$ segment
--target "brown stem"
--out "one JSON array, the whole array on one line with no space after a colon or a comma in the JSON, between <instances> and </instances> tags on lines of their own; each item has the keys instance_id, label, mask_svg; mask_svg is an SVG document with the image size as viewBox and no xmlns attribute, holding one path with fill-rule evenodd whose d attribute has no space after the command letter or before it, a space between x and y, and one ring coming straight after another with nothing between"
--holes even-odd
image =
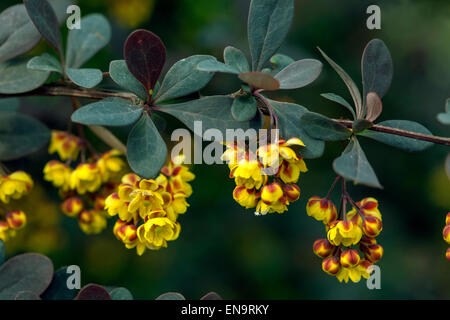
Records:
<instances>
[{"instance_id":1,"label":"brown stem","mask_svg":"<svg viewBox=\"0 0 450 320\"><path fill-rule=\"evenodd\" d=\"M369 130L386 133L401 136L412 138L418 140L426 141L439 144L450 146L450 138L436 136L423 134L405 130L379 125L374 125L367 130ZM353 121L349 120L333 119L346 127L351 128Z\"/></svg>"}]
</instances>

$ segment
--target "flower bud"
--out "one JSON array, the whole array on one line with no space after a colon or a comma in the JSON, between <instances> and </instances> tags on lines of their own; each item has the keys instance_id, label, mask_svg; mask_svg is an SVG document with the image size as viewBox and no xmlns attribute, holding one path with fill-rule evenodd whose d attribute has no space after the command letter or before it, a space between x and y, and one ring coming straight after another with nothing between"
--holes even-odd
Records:
<instances>
[{"instance_id":1,"label":"flower bud","mask_svg":"<svg viewBox=\"0 0 450 320\"><path fill-rule=\"evenodd\" d=\"M443 237L446 242L450 244L450 225L446 225L443 230Z\"/></svg>"},{"instance_id":2,"label":"flower bud","mask_svg":"<svg viewBox=\"0 0 450 320\"><path fill-rule=\"evenodd\" d=\"M371 245L372 244L377 244L376 239L371 237L363 236L360 241L360 245L367 246Z\"/></svg>"},{"instance_id":3,"label":"flower bud","mask_svg":"<svg viewBox=\"0 0 450 320\"><path fill-rule=\"evenodd\" d=\"M18 229L22 229L26 224L27 219L26 214L22 211L16 210L14 211L8 212L7 216L6 217L7 222L10 228L18 230Z\"/></svg>"},{"instance_id":4,"label":"flower bud","mask_svg":"<svg viewBox=\"0 0 450 320\"><path fill-rule=\"evenodd\" d=\"M324 224L329 224L335 221L337 217L337 210L335 206L331 201L324 198L320 198L315 196L310 198L307 205L306 209L308 216L312 216L314 218L319 221L323 221Z\"/></svg>"},{"instance_id":5,"label":"flower bud","mask_svg":"<svg viewBox=\"0 0 450 320\"><path fill-rule=\"evenodd\" d=\"M117 235L119 239L120 240L125 244L130 244L134 243L137 239L137 229L135 225L131 224L127 224L120 227L117 231Z\"/></svg>"},{"instance_id":6,"label":"flower bud","mask_svg":"<svg viewBox=\"0 0 450 320\"><path fill-rule=\"evenodd\" d=\"M446 257L449 262L450 260L450 249L449 247L446 251Z\"/></svg>"},{"instance_id":7,"label":"flower bud","mask_svg":"<svg viewBox=\"0 0 450 320\"><path fill-rule=\"evenodd\" d=\"M324 259L322 263L322 267L323 271L329 274L334 276L335 275L339 272L340 268L339 257L333 256L334 257L329 257Z\"/></svg>"},{"instance_id":8,"label":"flower bud","mask_svg":"<svg viewBox=\"0 0 450 320\"><path fill-rule=\"evenodd\" d=\"M123 226L127 224L127 222L119 219L115 222L115 224L113 228L113 234L119 239L120 239L118 235L118 230Z\"/></svg>"},{"instance_id":9,"label":"flower bud","mask_svg":"<svg viewBox=\"0 0 450 320\"><path fill-rule=\"evenodd\" d=\"M448 212L446 216L446 221L445 219L446 223L445 221L446 225L450 224L450 212Z\"/></svg>"},{"instance_id":10,"label":"flower bud","mask_svg":"<svg viewBox=\"0 0 450 320\"><path fill-rule=\"evenodd\" d=\"M267 203L272 203L276 202L282 198L284 194L282 188L280 184L276 182L273 182L273 183L266 185L262 188L261 197L262 200Z\"/></svg>"},{"instance_id":11,"label":"flower bud","mask_svg":"<svg viewBox=\"0 0 450 320\"><path fill-rule=\"evenodd\" d=\"M71 197L67 199L61 204L61 209L63 213L72 218L78 216L78 215L84 208L83 202L81 198L77 197Z\"/></svg>"},{"instance_id":12,"label":"flower bud","mask_svg":"<svg viewBox=\"0 0 450 320\"><path fill-rule=\"evenodd\" d=\"M344 267L349 268L357 266L360 261L360 259L359 255L357 251L353 249L350 249L343 251L340 256L340 264Z\"/></svg>"},{"instance_id":13,"label":"flower bud","mask_svg":"<svg viewBox=\"0 0 450 320\"><path fill-rule=\"evenodd\" d=\"M293 202L299 199L300 195L300 188L295 184L288 184L283 187L284 193L287 198L287 199L289 202Z\"/></svg>"},{"instance_id":14,"label":"flower bud","mask_svg":"<svg viewBox=\"0 0 450 320\"><path fill-rule=\"evenodd\" d=\"M94 203L94 207L96 210L103 211L105 207L105 204L106 196L100 195L96 195L95 198Z\"/></svg>"},{"instance_id":15,"label":"flower bud","mask_svg":"<svg viewBox=\"0 0 450 320\"><path fill-rule=\"evenodd\" d=\"M382 230L382 224L381 220L375 217L365 217L363 222L362 225L362 230L365 235L369 237L375 237L379 235Z\"/></svg>"},{"instance_id":16,"label":"flower bud","mask_svg":"<svg viewBox=\"0 0 450 320\"><path fill-rule=\"evenodd\" d=\"M368 245L364 250L364 252L366 259L373 263L375 263L381 259L384 251L382 246L378 244Z\"/></svg>"},{"instance_id":17,"label":"flower bud","mask_svg":"<svg viewBox=\"0 0 450 320\"><path fill-rule=\"evenodd\" d=\"M321 258L326 258L330 256L333 252L334 246L326 239L319 239L314 242L313 246L313 250L316 255Z\"/></svg>"}]
</instances>

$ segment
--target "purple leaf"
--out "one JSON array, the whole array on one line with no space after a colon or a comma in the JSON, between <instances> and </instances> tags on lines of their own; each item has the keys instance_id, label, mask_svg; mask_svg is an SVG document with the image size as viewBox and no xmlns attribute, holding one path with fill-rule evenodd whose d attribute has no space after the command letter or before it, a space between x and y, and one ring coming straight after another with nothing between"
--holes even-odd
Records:
<instances>
[{"instance_id":1,"label":"purple leaf","mask_svg":"<svg viewBox=\"0 0 450 320\"><path fill-rule=\"evenodd\" d=\"M136 30L126 39L124 50L124 57L128 68L137 80L143 84L147 91L153 89L160 75L166 59L166 49L160 38L150 31L144 30Z\"/></svg>"},{"instance_id":2,"label":"purple leaf","mask_svg":"<svg viewBox=\"0 0 450 320\"><path fill-rule=\"evenodd\" d=\"M88 284L81 289L76 298L76 300L111 300L111 297L107 290L103 287L99 285L95 284Z\"/></svg>"}]
</instances>

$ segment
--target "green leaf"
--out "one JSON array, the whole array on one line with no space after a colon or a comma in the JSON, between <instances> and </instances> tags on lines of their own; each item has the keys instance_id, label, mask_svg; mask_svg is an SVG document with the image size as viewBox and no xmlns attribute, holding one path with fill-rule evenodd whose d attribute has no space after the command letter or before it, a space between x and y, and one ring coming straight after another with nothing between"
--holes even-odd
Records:
<instances>
[{"instance_id":1,"label":"green leaf","mask_svg":"<svg viewBox=\"0 0 450 320\"><path fill-rule=\"evenodd\" d=\"M248 36L252 59L252 71L260 71L272 55L276 52L283 42L289 30L293 19L294 7L294 0L251 0L248 22Z\"/></svg>"},{"instance_id":2,"label":"green leaf","mask_svg":"<svg viewBox=\"0 0 450 320\"><path fill-rule=\"evenodd\" d=\"M295 137L301 139L305 145L305 147L301 153L306 158L318 158L324 153L324 141L310 137L300 124L300 119L304 113L308 111L305 107L295 104L269 100L274 110L278 117L279 121L280 137L283 139L289 139Z\"/></svg>"},{"instance_id":3,"label":"green leaf","mask_svg":"<svg viewBox=\"0 0 450 320\"><path fill-rule=\"evenodd\" d=\"M109 292L111 296L112 300L133 300L133 297L131 293L128 289L121 287L117 287L119 288L114 288L110 291Z\"/></svg>"},{"instance_id":4,"label":"green leaf","mask_svg":"<svg viewBox=\"0 0 450 320\"><path fill-rule=\"evenodd\" d=\"M238 73L243 73L248 72L250 71L250 67L247 59L244 53L240 50L231 46L227 46L224 50L224 60L226 64L234 68L240 72Z\"/></svg>"},{"instance_id":5,"label":"green leaf","mask_svg":"<svg viewBox=\"0 0 450 320\"><path fill-rule=\"evenodd\" d=\"M10 60L1 64L0 65L0 94L16 94L28 92L33 90L39 87L44 84L48 77L50 73L48 72L32 70L27 68L27 61L21 60Z\"/></svg>"},{"instance_id":6,"label":"green leaf","mask_svg":"<svg viewBox=\"0 0 450 320\"><path fill-rule=\"evenodd\" d=\"M156 300L186 300L184 296L182 294L174 292L167 292L169 293L165 293L157 297Z\"/></svg>"},{"instance_id":7,"label":"green leaf","mask_svg":"<svg viewBox=\"0 0 450 320\"><path fill-rule=\"evenodd\" d=\"M361 135L403 150L413 152L422 151L432 146L433 143L396 135L387 133L370 130L366 130L358 134ZM410 121L404 120L389 120L378 123L377 125L391 128L395 128L399 129L423 134L432 135L430 131L422 125L418 123Z\"/></svg>"},{"instance_id":8,"label":"green leaf","mask_svg":"<svg viewBox=\"0 0 450 320\"><path fill-rule=\"evenodd\" d=\"M141 177L149 179L156 177L164 164L167 156L167 148L165 143L154 124L147 113L144 113L141 118L132 129L129 135L127 145L127 152L128 162L132 170Z\"/></svg>"},{"instance_id":9,"label":"green leaf","mask_svg":"<svg viewBox=\"0 0 450 320\"><path fill-rule=\"evenodd\" d=\"M55 272L51 283L49 287L45 291L42 295L42 300L73 300L76 296L78 290L74 289L69 289L67 286L67 281L71 274L67 272L67 267L62 267Z\"/></svg>"},{"instance_id":10,"label":"green leaf","mask_svg":"<svg viewBox=\"0 0 450 320\"><path fill-rule=\"evenodd\" d=\"M50 259L40 254L28 253L16 256L10 259L0 267L0 300L13 300L20 291L29 291L34 293L39 296L49 285L52 279L53 273L53 265Z\"/></svg>"},{"instance_id":11,"label":"green leaf","mask_svg":"<svg viewBox=\"0 0 450 320\"><path fill-rule=\"evenodd\" d=\"M231 113L231 109L234 99L228 96L212 96L177 104L161 105L159 111L172 115L186 125L190 130L194 131L194 121L201 121L203 131L212 128L220 130L225 138L226 129L236 129L241 128L245 130L251 127L249 122L239 122L234 119Z\"/></svg>"},{"instance_id":12,"label":"green leaf","mask_svg":"<svg viewBox=\"0 0 450 320\"><path fill-rule=\"evenodd\" d=\"M92 88L99 84L102 81L103 77L101 70L95 69L77 69L67 68L66 71L67 75L72 82L81 87L88 88Z\"/></svg>"},{"instance_id":13,"label":"green leaf","mask_svg":"<svg viewBox=\"0 0 450 320\"><path fill-rule=\"evenodd\" d=\"M254 118L256 114L257 110L257 103L256 99L252 96L240 96L235 98L231 108L231 112L234 119L238 121L247 121Z\"/></svg>"},{"instance_id":14,"label":"green leaf","mask_svg":"<svg viewBox=\"0 0 450 320\"><path fill-rule=\"evenodd\" d=\"M444 124L449 125L450 125L450 99L447 99L446 102L445 113L439 113L437 117L438 121L439 121Z\"/></svg>"},{"instance_id":15,"label":"green leaf","mask_svg":"<svg viewBox=\"0 0 450 320\"><path fill-rule=\"evenodd\" d=\"M87 285L81 289L76 298L76 300L111 300L111 297L107 290L103 287L99 285L95 284L89 284Z\"/></svg>"},{"instance_id":16,"label":"green leaf","mask_svg":"<svg viewBox=\"0 0 450 320\"><path fill-rule=\"evenodd\" d=\"M270 61L274 67L277 73L285 68L292 63L296 61L295 60L288 56L283 54L275 54L275 55L271 57Z\"/></svg>"},{"instance_id":17,"label":"green leaf","mask_svg":"<svg viewBox=\"0 0 450 320\"><path fill-rule=\"evenodd\" d=\"M353 138L347 146L342 155L334 160L333 167L336 173L348 180L354 181L357 184L362 184L371 187L378 188L382 188L375 173L367 159L357 139Z\"/></svg>"},{"instance_id":18,"label":"green leaf","mask_svg":"<svg viewBox=\"0 0 450 320\"><path fill-rule=\"evenodd\" d=\"M248 73L243 73L239 74L239 78L246 83L252 86L257 89L262 89L270 91L272 91L276 90L280 88L280 83L274 77L269 74L262 72L246 72Z\"/></svg>"},{"instance_id":19,"label":"green leaf","mask_svg":"<svg viewBox=\"0 0 450 320\"><path fill-rule=\"evenodd\" d=\"M356 115L354 110L352 106L343 98L340 96L333 93L325 93L320 95L323 97L329 100L339 104L342 106L344 106L352 115L354 120L355 118L356 120Z\"/></svg>"},{"instance_id":20,"label":"green leaf","mask_svg":"<svg viewBox=\"0 0 450 320\"><path fill-rule=\"evenodd\" d=\"M6 258L6 253L5 246L4 242L0 239L0 266L5 262Z\"/></svg>"},{"instance_id":21,"label":"green leaf","mask_svg":"<svg viewBox=\"0 0 450 320\"><path fill-rule=\"evenodd\" d=\"M309 112L305 112L300 119L300 125L308 134L310 137L326 141L340 141L348 139L352 133L349 129L337 122L327 117L317 113Z\"/></svg>"},{"instance_id":22,"label":"green leaf","mask_svg":"<svg viewBox=\"0 0 450 320\"><path fill-rule=\"evenodd\" d=\"M365 97L370 92L374 92L378 95L380 99L384 97L390 87L393 75L393 64L390 52L382 40L378 39L374 39L368 43L363 53L362 64L363 92Z\"/></svg>"},{"instance_id":23,"label":"green leaf","mask_svg":"<svg viewBox=\"0 0 450 320\"><path fill-rule=\"evenodd\" d=\"M53 56L47 53L45 53L40 56L37 56L32 58L28 61L27 66L29 69L42 71L55 72L62 74L63 72L62 67L59 61Z\"/></svg>"},{"instance_id":24,"label":"green leaf","mask_svg":"<svg viewBox=\"0 0 450 320\"><path fill-rule=\"evenodd\" d=\"M363 115L361 94L357 86L348 74L338 65L330 58L319 48L318 49L323 56L338 74L346 85L352 97L356 110L356 115L359 120Z\"/></svg>"},{"instance_id":25,"label":"green leaf","mask_svg":"<svg viewBox=\"0 0 450 320\"><path fill-rule=\"evenodd\" d=\"M53 48L57 51L60 56L62 56L62 41L61 34L59 28L59 23L56 15L53 9L47 0L23 0L24 4L26 8L30 18L33 23L38 30L47 41L50 45Z\"/></svg>"},{"instance_id":26,"label":"green leaf","mask_svg":"<svg viewBox=\"0 0 450 320\"><path fill-rule=\"evenodd\" d=\"M203 88L211 79L214 75L213 73L200 71L197 69L197 65L209 61L216 61L214 57L205 55L195 55L179 61L173 65L167 73L155 97L155 103L186 96Z\"/></svg>"},{"instance_id":27,"label":"green leaf","mask_svg":"<svg viewBox=\"0 0 450 320\"><path fill-rule=\"evenodd\" d=\"M128 100L114 101L103 100L85 106L75 111L72 115L71 119L75 122L87 125L121 126L126 126L135 123L140 117L143 111L142 107L136 105L132 105Z\"/></svg>"},{"instance_id":28,"label":"green leaf","mask_svg":"<svg viewBox=\"0 0 450 320\"><path fill-rule=\"evenodd\" d=\"M124 60L114 60L116 61L111 61L109 69L110 75L114 82L123 88L137 95L137 96L145 101L148 99L148 94L146 90L142 84L131 74Z\"/></svg>"},{"instance_id":29,"label":"green leaf","mask_svg":"<svg viewBox=\"0 0 450 320\"><path fill-rule=\"evenodd\" d=\"M306 86L316 80L319 76L322 70L322 64L320 61L313 59L303 59L290 64L285 68L276 74L275 78L279 81L280 85L280 89L295 89L300 88Z\"/></svg>"},{"instance_id":30,"label":"green leaf","mask_svg":"<svg viewBox=\"0 0 450 320\"><path fill-rule=\"evenodd\" d=\"M17 98L2 98L4 99L0 99L0 112L14 112L18 110L20 105L20 100Z\"/></svg>"},{"instance_id":31,"label":"green leaf","mask_svg":"<svg viewBox=\"0 0 450 320\"><path fill-rule=\"evenodd\" d=\"M68 67L78 69L96 54L100 50L109 43L111 36L111 28L107 19L102 14L91 14L82 18L80 22L82 27L79 29L74 29L69 32L67 44L66 63Z\"/></svg>"},{"instance_id":32,"label":"green leaf","mask_svg":"<svg viewBox=\"0 0 450 320\"><path fill-rule=\"evenodd\" d=\"M373 123L370 121L363 119L357 119L359 120L355 120L352 124L352 128L355 133L359 133L373 126Z\"/></svg>"},{"instance_id":33,"label":"green leaf","mask_svg":"<svg viewBox=\"0 0 450 320\"><path fill-rule=\"evenodd\" d=\"M47 127L37 120L31 117L17 113L3 112L5 113L0 113L0 161L6 161L16 159L32 153L43 147L50 139L50 131Z\"/></svg>"},{"instance_id":34,"label":"green leaf","mask_svg":"<svg viewBox=\"0 0 450 320\"><path fill-rule=\"evenodd\" d=\"M239 74L241 73L238 69L233 66L226 64L223 63L216 60L207 60L198 64L197 69L204 72L218 72L222 73Z\"/></svg>"}]
</instances>

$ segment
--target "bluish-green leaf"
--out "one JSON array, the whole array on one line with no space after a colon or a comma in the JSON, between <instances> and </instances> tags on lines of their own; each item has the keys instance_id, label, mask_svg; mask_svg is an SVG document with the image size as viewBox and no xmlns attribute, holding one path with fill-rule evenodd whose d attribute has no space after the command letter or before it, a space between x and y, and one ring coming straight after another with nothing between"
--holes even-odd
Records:
<instances>
[{"instance_id":1,"label":"bluish-green leaf","mask_svg":"<svg viewBox=\"0 0 450 320\"><path fill-rule=\"evenodd\" d=\"M71 119L75 122L87 125L117 126L126 126L135 123L140 117L143 111L143 108L139 106L133 105L127 100L122 100L121 102L115 101L102 100L85 106L75 111L72 115Z\"/></svg>"},{"instance_id":2,"label":"bluish-green leaf","mask_svg":"<svg viewBox=\"0 0 450 320\"><path fill-rule=\"evenodd\" d=\"M279 81L280 85L280 89L294 89L303 87L311 83L316 80L319 76L322 70L322 64L320 61L313 59L303 59L290 64L285 68L276 74L275 78Z\"/></svg>"},{"instance_id":3,"label":"bluish-green leaf","mask_svg":"<svg viewBox=\"0 0 450 320\"><path fill-rule=\"evenodd\" d=\"M249 72L245 73L242 73L238 76L241 80L257 89L261 89L269 91L273 91L279 89L280 87L280 83L274 77L269 74L262 72Z\"/></svg>"},{"instance_id":4,"label":"bluish-green leaf","mask_svg":"<svg viewBox=\"0 0 450 320\"><path fill-rule=\"evenodd\" d=\"M450 99L448 99L446 100L445 113L439 113L437 117L438 121L439 121L444 124L449 125L450 125Z\"/></svg>"},{"instance_id":5,"label":"bluish-green leaf","mask_svg":"<svg viewBox=\"0 0 450 320\"><path fill-rule=\"evenodd\" d=\"M355 118L356 120L356 115L354 110L353 108L345 99L338 95L333 93L325 93L320 95L323 97L329 100L339 104L342 106L344 106L352 115L354 120Z\"/></svg>"},{"instance_id":6,"label":"bluish-green leaf","mask_svg":"<svg viewBox=\"0 0 450 320\"><path fill-rule=\"evenodd\" d=\"M305 112L300 119L300 125L308 134L310 136L314 138L326 141L339 141L348 139L352 133L349 129L337 122L327 117L317 113L309 112Z\"/></svg>"},{"instance_id":7,"label":"bluish-green leaf","mask_svg":"<svg viewBox=\"0 0 450 320\"><path fill-rule=\"evenodd\" d=\"M67 75L72 82L81 87L88 88L92 88L99 84L102 81L103 77L101 70L95 69L77 69L67 68L66 71Z\"/></svg>"},{"instance_id":8,"label":"bluish-green leaf","mask_svg":"<svg viewBox=\"0 0 450 320\"><path fill-rule=\"evenodd\" d=\"M45 53L40 56L37 56L32 58L28 61L27 66L29 69L42 71L55 72L62 74L63 72L62 67L59 61L53 56L47 53Z\"/></svg>"},{"instance_id":9,"label":"bluish-green leaf","mask_svg":"<svg viewBox=\"0 0 450 320\"><path fill-rule=\"evenodd\" d=\"M67 273L67 267L62 267L55 272L51 283L49 287L45 291L42 295L42 300L72 300L76 297L78 290L74 289L69 289L67 285L67 281L71 274L72 273Z\"/></svg>"},{"instance_id":10,"label":"bluish-green leaf","mask_svg":"<svg viewBox=\"0 0 450 320\"><path fill-rule=\"evenodd\" d=\"M216 61L214 57L205 55L195 55L181 60L174 64L167 73L156 95L155 100L156 102L160 102L185 96L201 89L210 81L214 74L209 72L200 71L197 67L199 64L209 61Z\"/></svg>"},{"instance_id":11,"label":"bluish-green leaf","mask_svg":"<svg viewBox=\"0 0 450 320\"><path fill-rule=\"evenodd\" d=\"M146 90L142 84L131 74L124 60L115 60L110 63L109 71L111 77L117 84L123 88L128 90L133 93L137 95L137 96L145 101L148 99L148 94Z\"/></svg>"},{"instance_id":12,"label":"bluish-green leaf","mask_svg":"<svg viewBox=\"0 0 450 320\"><path fill-rule=\"evenodd\" d=\"M296 61L295 60L288 56L283 54L275 54L275 55L271 57L270 61L273 66L274 66L275 72L276 73L280 72L282 70L292 63Z\"/></svg>"},{"instance_id":13,"label":"bluish-green leaf","mask_svg":"<svg viewBox=\"0 0 450 320\"><path fill-rule=\"evenodd\" d=\"M111 290L109 292L111 296L112 300L133 300L133 296L129 290L125 288L121 287L117 287L119 288L114 288Z\"/></svg>"},{"instance_id":14,"label":"bluish-green leaf","mask_svg":"<svg viewBox=\"0 0 450 320\"><path fill-rule=\"evenodd\" d=\"M4 242L0 239L0 266L5 262L6 258L6 253L5 246Z\"/></svg>"},{"instance_id":15,"label":"bluish-green leaf","mask_svg":"<svg viewBox=\"0 0 450 320\"><path fill-rule=\"evenodd\" d=\"M17 98L2 98L4 99L0 99L0 112L14 112L18 110L20 105L20 100Z\"/></svg>"},{"instance_id":16,"label":"bluish-green leaf","mask_svg":"<svg viewBox=\"0 0 450 320\"><path fill-rule=\"evenodd\" d=\"M167 148L165 143L154 124L147 113L144 113L139 121L134 126L129 135L127 145L127 152L128 162L132 170L141 177L149 179L156 177L164 164L167 156Z\"/></svg>"},{"instance_id":17,"label":"bluish-green leaf","mask_svg":"<svg viewBox=\"0 0 450 320\"><path fill-rule=\"evenodd\" d=\"M353 138L347 146L342 155L334 160L333 167L336 173L348 180L354 181L356 185L357 183L376 188L382 188L374 171L367 159L357 139Z\"/></svg>"},{"instance_id":18,"label":"bluish-green leaf","mask_svg":"<svg viewBox=\"0 0 450 320\"><path fill-rule=\"evenodd\" d=\"M321 140L312 138L302 127L300 124L300 119L304 113L308 111L305 107L295 104L269 100L274 110L278 117L280 133L280 138L285 139L289 139L295 137L301 139L305 145L305 147L301 153L306 158L318 158L324 153L324 142Z\"/></svg>"},{"instance_id":19,"label":"bluish-green leaf","mask_svg":"<svg viewBox=\"0 0 450 320\"><path fill-rule=\"evenodd\" d=\"M366 130L358 134L364 136L406 151L414 152L418 151L422 151L432 146L433 143L410 138L387 133L370 130ZM430 131L422 125L418 123L412 121L402 120L389 120L378 123L377 125L409 131L422 134L433 135Z\"/></svg>"},{"instance_id":20,"label":"bluish-green leaf","mask_svg":"<svg viewBox=\"0 0 450 320\"><path fill-rule=\"evenodd\" d=\"M264 65L270 58L276 52L283 42L288 32L293 19L294 7L294 0L251 0L248 24L248 36L252 59L252 71L260 71Z\"/></svg>"},{"instance_id":21,"label":"bluish-green leaf","mask_svg":"<svg viewBox=\"0 0 450 320\"><path fill-rule=\"evenodd\" d=\"M36 293L29 291L21 291L17 293L14 299L19 301L21 300L30 301L34 301L41 300L41 299Z\"/></svg>"},{"instance_id":22,"label":"bluish-green leaf","mask_svg":"<svg viewBox=\"0 0 450 320\"><path fill-rule=\"evenodd\" d=\"M215 292L210 292L204 295L204 296L199 299L201 300L222 300L222 297L218 294Z\"/></svg>"},{"instance_id":23,"label":"bluish-green leaf","mask_svg":"<svg viewBox=\"0 0 450 320\"><path fill-rule=\"evenodd\" d=\"M34 293L39 296L49 285L53 276L53 265L50 259L40 254L28 253L16 256L10 259L0 267L0 300L13 300L20 291L29 291Z\"/></svg>"},{"instance_id":24,"label":"bluish-green leaf","mask_svg":"<svg viewBox=\"0 0 450 320\"><path fill-rule=\"evenodd\" d=\"M5 112L0 113L0 161L4 161L16 159L32 153L43 147L50 140L50 131L46 126L37 120L31 117L17 113Z\"/></svg>"},{"instance_id":25,"label":"bluish-green leaf","mask_svg":"<svg viewBox=\"0 0 450 320\"><path fill-rule=\"evenodd\" d=\"M77 69L94 56L95 54L109 43L111 36L111 28L107 19L102 14L91 14L82 18L80 22L82 27L79 29L74 29L69 32L67 45L66 62L68 67Z\"/></svg>"},{"instance_id":26,"label":"bluish-green leaf","mask_svg":"<svg viewBox=\"0 0 450 320\"><path fill-rule=\"evenodd\" d=\"M237 74L241 73L238 69L233 66L226 64L223 63L216 60L208 60L202 62L198 64L197 69L204 72L217 72L224 73Z\"/></svg>"},{"instance_id":27,"label":"bluish-green leaf","mask_svg":"<svg viewBox=\"0 0 450 320\"><path fill-rule=\"evenodd\" d=\"M257 110L257 103L256 99L252 96L240 96L235 98L231 108L231 112L234 119L238 121L247 121L255 117Z\"/></svg>"},{"instance_id":28,"label":"bluish-green leaf","mask_svg":"<svg viewBox=\"0 0 450 320\"><path fill-rule=\"evenodd\" d=\"M49 72L32 70L27 68L27 60L10 60L1 64L0 65L0 94L15 94L29 92L39 87L44 84L50 74Z\"/></svg>"},{"instance_id":29,"label":"bluish-green leaf","mask_svg":"<svg viewBox=\"0 0 450 320\"><path fill-rule=\"evenodd\" d=\"M234 68L240 72L238 73L243 73L251 71L250 70L250 66L246 57L244 53L240 50L231 46L227 46L224 51L224 60L226 64Z\"/></svg>"},{"instance_id":30,"label":"bluish-green leaf","mask_svg":"<svg viewBox=\"0 0 450 320\"><path fill-rule=\"evenodd\" d=\"M174 292L167 292L169 293L165 293L157 297L156 300L186 300L184 296L182 294Z\"/></svg>"},{"instance_id":31,"label":"bluish-green leaf","mask_svg":"<svg viewBox=\"0 0 450 320\"><path fill-rule=\"evenodd\" d=\"M357 119L359 120L355 120L352 124L352 128L355 133L359 133L373 126L373 123L370 121L363 119Z\"/></svg>"}]
</instances>

